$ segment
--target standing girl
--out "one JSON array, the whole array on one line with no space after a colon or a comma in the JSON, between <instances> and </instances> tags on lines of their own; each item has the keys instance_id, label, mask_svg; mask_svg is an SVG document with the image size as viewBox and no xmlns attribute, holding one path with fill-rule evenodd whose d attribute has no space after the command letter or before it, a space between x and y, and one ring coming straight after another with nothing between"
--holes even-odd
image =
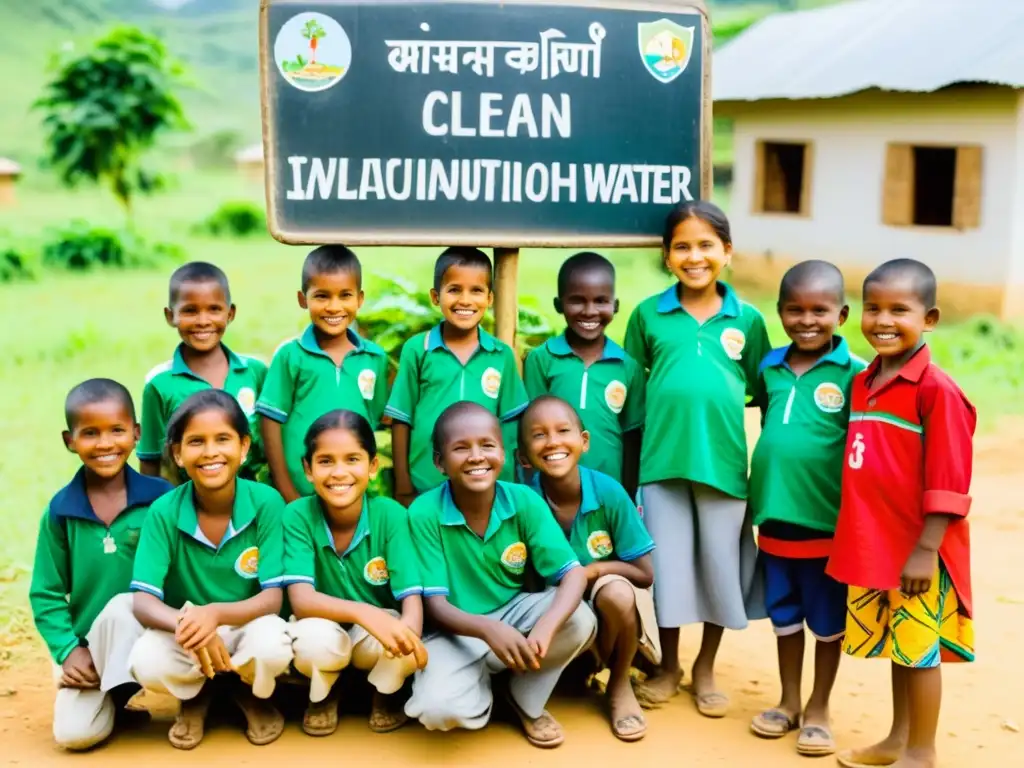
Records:
<instances>
[{"instance_id":1,"label":"standing girl","mask_svg":"<svg viewBox=\"0 0 1024 768\"><path fill-rule=\"evenodd\" d=\"M660 671L638 688L638 699L646 706L657 706L675 695L683 674L678 657L679 627L694 623L704 623L703 642L692 671L692 690L698 710L707 717L724 717L729 698L715 686L714 664L724 628L743 629L749 618L763 618L763 599L753 599L756 551L750 519L746 516L747 452L743 411L756 383L759 364L770 348L762 314L738 298L731 287L717 279L733 255L729 221L718 207L702 200L681 204L668 217L663 235L664 263L679 282L642 302L631 315L626 332L625 350L649 372L646 394L647 407L640 463L640 498L648 528L654 540L655 601L663 655Z\"/></svg>"},{"instance_id":2,"label":"standing girl","mask_svg":"<svg viewBox=\"0 0 1024 768\"><path fill-rule=\"evenodd\" d=\"M298 621L290 625L296 669L310 679L310 704L304 717L303 730L316 737L332 734L338 725L338 696L330 694L342 670L350 664L369 673L368 680L376 688L369 727L378 733L394 730L408 721L401 704L393 707L391 701L409 675L425 666L427 656L420 639L423 624L422 585L410 536L407 510L390 498L366 498L370 478L379 470L373 429L364 417L349 410L333 410L315 420L305 436L304 470L316 494L291 503L285 511L285 576L290 604Z\"/></svg>"},{"instance_id":3,"label":"standing girl","mask_svg":"<svg viewBox=\"0 0 1024 768\"><path fill-rule=\"evenodd\" d=\"M189 476L189 481L152 504L140 537L131 584L136 619L147 629L129 653L129 667L135 679L147 690L172 695L183 703L168 736L173 746L189 750L201 742L211 693L205 679L219 673L236 672L239 680L232 680L234 698L247 718L247 738L257 746L274 741L283 731L283 716L268 702L279 676L293 659L286 621L279 617L283 596L283 500L273 488L236 477L251 445L249 422L235 399L224 391L207 388L186 399L168 424L167 444L174 461Z\"/></svg>"}]
</instances>

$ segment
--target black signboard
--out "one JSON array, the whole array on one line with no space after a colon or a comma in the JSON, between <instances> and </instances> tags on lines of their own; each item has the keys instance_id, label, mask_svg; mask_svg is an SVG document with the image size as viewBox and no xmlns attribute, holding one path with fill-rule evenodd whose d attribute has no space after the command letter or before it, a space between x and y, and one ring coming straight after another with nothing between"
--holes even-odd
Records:
<instances>
[{"instance_id":1,"label":"black signboard","mask_svg":"<svg viewBox=\"0 0 1024 768\"><path fill-rule=\"evenodd\" d=\"M283 242L495 246L647 245L656 241L667 211L677 202L704 196L710 191L710 139L707 74L708 26L696 3L675 2L472 2L359 2L347 0L263 0L261 19L264 133L271 232Z\"/></svg>"}]
</instances>

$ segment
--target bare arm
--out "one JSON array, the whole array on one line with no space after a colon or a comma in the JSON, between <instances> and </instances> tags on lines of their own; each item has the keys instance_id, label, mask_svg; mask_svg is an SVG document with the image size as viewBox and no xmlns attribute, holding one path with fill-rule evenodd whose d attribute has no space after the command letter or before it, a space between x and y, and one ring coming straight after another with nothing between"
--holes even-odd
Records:
<instances>
[{"instance_id":1,"label":"bare arm","mask_svg":"<svg viewBox=\"0 0 1024 768\"><path fill-rule=\"evenodd\" d=\"M214 603L208 606L216 612L217 626L242 626L257 618L267 615L275 615L280 612L283 600L283 590L279 588L262 589L259 594L242 601L227 603Z\"/></svg>"},{"instance_id":2,"label":"bare arm","mask_svg":"<svg viewBox=\"0 0 1024 768\"><path fill-rule=\"evenodd\" d=\"M441 595L426 597L425 602L426 610L438 627L449 633L482 639L486 642L488 630L493 630L493 626L501 623L486 617L468 613L456 607L449 602L446 596Z\"/></svg>"},{"instance_id":3,"label":"bare arm","mask_svg":"<svg viewBox=\"0 0 1024 768\"><path fill-rule=\"evenodd\" d=\"M587 576L584 567L574 567L565 574L558 587L551 605L538 622L538 627L542 623L552 627L552 631L557 631L569 618L580 604L588 584Z\"/></svg>"},{"instance_id":4,"label":"bare arm","mask_svg":"<svg viewBox=\"0 0 1024 768\"><path fill-rule=\"evenodd\" d=\"M645 589L651 586L654 580L652 557L648 554L642 556L631 562L625 562L616 560L595 562L585 567L588 583L588 587L592 587L595 582L600 578L607 575L618 575L628 579L636 588Z\"/></svg>"},{"instance_id":5,"label":"bare arm","mask_svg":"<svg viewBox=\"0 0 1024 768\"><path fill-rule=\"evenodd\" d=\"M158 460L139 460L139 470L142 475L154 477L161 477L161 462Z\"/></svg>"},{"instance_id":6,"label":"bare arm","mask_svg":"<svg viewBox=\"0 0 1024 768\"><path fill-rule=\"evenodd\" d=\"M282 496L287 504L301 497L290 477L284 455L281 423L261 415L261 434L274 486Z\"/></svg>"},{"instance_id":7,"label":"bare arm","mask_svg":"<svg viewBox=\"0 0 1024 768\"><path fill-rule=\"evenodd\" d=\"M404 598L401 602L401 614L402 622L415 632L418 636L422 637L423 631L423 624L424 610L422 598L418 593Z\"/></svg>"},{"instance_id":8,"label":"bare arm","mask_svg":"<svg viewBox=\"0 0 1024 768\"><path fill-rule=\"evenodd\" d=\"M143 592L135 592L133 596L133 612L136 618L144 627L166 631L172 633L176 631L180 611L167 605L154 595Z\"/></svg>"},{"instance_id":9,"label":"bare arm","mask_svg":"<svg viewBox=\"0 0 1024 768\"><path fill-rule=\"evenodd\" d=\"M642 440L642 432L639 428L626 432L623 436L623 451L622 484L630 498L635 500L638 487L639 473L639 462Z\"/></svg>"},{"instance_id":10,"label":"bare arm","mask_svg":"<svg viewBox=\"0 0 1024 768\"><path fill-rule=\"evenodd\" d=\"M395 486L395 498L405 506L409 506L415 495L415 490L412 482L409 461L409 453L411 430L409 425L400 421L394 421L392 425L392 445Z\"/></svg>"}]
</instances>

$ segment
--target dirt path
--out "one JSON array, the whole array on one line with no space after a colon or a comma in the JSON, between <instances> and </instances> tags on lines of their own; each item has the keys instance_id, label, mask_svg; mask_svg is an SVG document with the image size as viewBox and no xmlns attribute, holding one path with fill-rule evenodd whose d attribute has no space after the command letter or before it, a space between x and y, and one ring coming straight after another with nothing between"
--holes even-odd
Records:
<instances>
[{"instance_id":1,"label":"dirt path","mask_svg":"<svg viewBox=\"0 0 1024 768\"><path fill-rule=\"evenodd\" d=\"M242 733L224 725L213 730L193 756L185 757L166 744L164 723L154 722L147 730L118 737L108 745L87 755L65 756L51 744L50 723L52 692L47 662L41 661L4 673L0 682L0 765L48 765L161 766L199 760L207 764L262 765L330 765L364 759L375 768L396 765L609 765L624 759L639 764L758 766L768 768L814 764L795 755L793 738L768 744L747 733L751 715L776 702L774 642L770 629L764 621L744 632L728 634L722 652L721 685L734 699L730 715L720 722L702 719L684 694L650 716L650 735L637 745L623 745L611 737L596 700L555 700L551 708L567 728L565 746L548 753L529 747L511 724L497 722L482 733L430 734L413 725L393 735L372 735L362 718L345 718L335 736L320 740L306 737L295 722L277 743L258 749L247 744ZM944 668L945 699L939 738L943 766L1024 766L1024 737L1015 730L1024 726L1024 665L1020 662L1024 628L1024 497L1021 467L1024 462L1024 430L1014 429L1009 436L978 441L974 491L973 536L978 663ZM889 717L887 664L844 659L833 703L836 738L841 746L854 746L885 733ZM685 658L693 658L700 637L692 630L683 634Z\"/></svg>"}]
</instances>

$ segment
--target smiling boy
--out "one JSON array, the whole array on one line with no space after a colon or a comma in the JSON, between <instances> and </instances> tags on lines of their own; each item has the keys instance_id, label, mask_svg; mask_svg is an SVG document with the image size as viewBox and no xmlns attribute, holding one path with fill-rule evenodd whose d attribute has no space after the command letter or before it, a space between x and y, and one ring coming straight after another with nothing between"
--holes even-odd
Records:
<instances>
[{"instance_id":1,"label":"smiling boy","mask_svg":"<svg viewBox=\"0 0 1024 768\"><path fill-rule=\"evenodd\" d=\"M439 485L445 479L434 463L431 438L435 422L447 407L459 401L474 402L496 415L502 423L506 449L511 452L515 447L515 421L528 402L513 350L479 327L493 300L491 261L477 248L453 247L443 252L436 261L431 299L442 311L443 321L429 331L409 338L402 348L399 369L385 413L392 418L395 498L407 506L416 495ZM513 461L502 469L502 480L514 480Z\"/></svg>"},{"instance_id":2,"label":"smiling boy","mask_svg":"<svg viewBox=\"0 0 1024 768\"><path fill-rule=\"evenodd\" d=\"M256 421L256 403L267 374L267 365L254 357L234 354L222 341L227 328L235 318L236 308L232 301L227 276L215 265L204 262L191 262L177 269L170 278L168 306L163 310L167 324L176 329L181 340L171 360L154 367L147 375L142 400L142 431L137 452L142 475L160 476L167 424L175 411L192 393L208 388L222 389L235 397L252 426ZM265 465L261 443L255 441L242 471L244 478L255 479ZM173 468L168 474L173 479L183 480L182 474Z\"/></svg>"},{"instance_id":3,"label":"smiling boy","mask_svg":"<svg viewBox=\"0 0 1024 768\"><path fill-rule=\"evenodd\" d=\"M605 334L619 308L615 292L615 269L611 262L597 253L582 252L569 257L558 272L558 295L554 301L555 309L566 319L566 331L536 349L527 357L524 368L524 382L530 399L549 393L563 399L575 407L591 437L591 448L582 458L583 466L600 471L622 482L631 495L636 492L641 430L644 419L644 374L638 363Z\"/></svg>"},{"instance_id":4,"label":"smiling boy","mask_svg":"<svg viewBox=\"0 0 1024 768\"><path fill-rule=\"evenodd\" d=\"M282 344L275 353L264 389L256 406L261 418L261 428L274 485L288 503L314 492L302 464L306 432L316 419L334 409L346 409L360 414L375 428L380 422L386 400L388 359L382 348L356 334L351 327L364 300L361 265L355 253L343 245L325 245L310 251L304 262L298 301L300 307L309 313L311 323L301 335Z\"/></svg>"}]
</instances>

